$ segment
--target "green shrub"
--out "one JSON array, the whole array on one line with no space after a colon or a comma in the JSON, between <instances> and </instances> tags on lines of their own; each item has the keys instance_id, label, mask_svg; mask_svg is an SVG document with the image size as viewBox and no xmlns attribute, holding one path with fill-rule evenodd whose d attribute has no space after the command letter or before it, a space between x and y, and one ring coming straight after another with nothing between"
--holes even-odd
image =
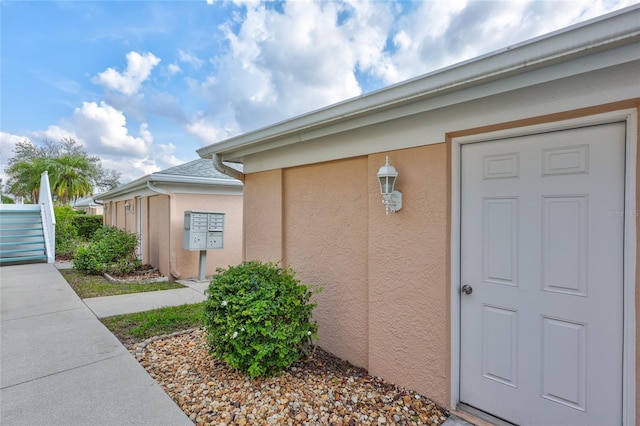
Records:
<instances>
[{"instance_id":1,"label":"green shrub","mask_svg":"<svg viewBox=\"0 0 640 426\"><path fill-rule=\"evenodd\" d=\"M317 290L301 284L291 269L284 269L275 264L250 261L225 270L218 269L209 286L207 300L205 304L205 322L208 342L211 352L228 363L232 367L249 374L251 378L276 374L289 366L303 355L310 345L312 337L316 337L317 324L311 322L312 311L316 304L310 303L310 299Z\"/></svg>"},{"instance_id":2,"label":"green shrub","mask_svg":"<svg viewBox=\"0 0 640 426\"><path fill-rule=\"evenodd\" d=\"M54 209L54 214L56 219L55 236L55 242L56 256L71 258L73 257L80 243L78 232L76 227L74 224L74 218L79 214L69 206L56 206Z\"/></svg>"},{"instance_id":3,"label":"green shrub","mask_svg":"<svg viewBox=\"0 0 640 426\"><path fill-rule=\"evenodd\" d=\"M114 227L103 226L95 232L89 244L78 248L73 263L75 268L88 274L100 275L106 273L117 275L122 275L131 272L141 265L136 256L136 249L138 245L138 239L136 234L121 230Z\"/></svg>"},{"instance_id":4,"label":"green shrub","mask_svg":"<svg viewBox=\"0 0 640 426\"><path fill-rule=\"evenodd\" d=\"M73 223L77 230L78 235L86 240L90 240L93 236L103 225L103 215L87 215L81 214L73 217Z\"/></svg>"}]
</instances>

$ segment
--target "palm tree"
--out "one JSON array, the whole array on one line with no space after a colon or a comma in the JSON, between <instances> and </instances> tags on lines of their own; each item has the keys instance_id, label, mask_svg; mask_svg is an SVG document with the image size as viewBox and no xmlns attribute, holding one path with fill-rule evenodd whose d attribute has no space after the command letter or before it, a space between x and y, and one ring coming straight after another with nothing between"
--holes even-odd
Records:
<instances>
[{"instance_id":1,"label":"palm tree","mask_svg":"<svg viewBox=\"0 0 640 426\"><path fill-rule=\"evenodd\" d=\"M7 184L8 192L20 197L27 198L32 203L37 203L40 186L40 177L42 173L50 168L51 159L45 158L35 158L29 161L22 161L11 164L6 171L9 178Z\"/></svg>"},{"instance_id":2,"label":"palm tree","mask_svg":"<svg viewBox=\"0 0 640 426\"><path fill-rule=\"evenodd\" d=\"M28 140L18 143L14 149L15 156L10 158L6 170L8 180L6 185L8 192L16 196L28 198L35 204L39 196L40 174L47 169L49 176L51 189L60 204L67 204L72 200L93 194L94 188L103 189L112 189L118 186L119 173L113 170L103 169L98 157L88 155L82 146L72 139L63 139L58 142L45 140L42 147L36 146Z\"/></svg>"},{"instance_id":3,"label":"palm tree","mask_svg":"<svg viewBox=\"0 0 640 426\"><path fill-rule=\"evenodd\" d=\"M59 202L63 204L67 204L72 200L93 194L93 185L95 181L97 171L95 165L88 160L85 156L72 154L65 154L57 158L52 159L49 172L52 191L57 197Z\"/></svg>"}]
</instances>

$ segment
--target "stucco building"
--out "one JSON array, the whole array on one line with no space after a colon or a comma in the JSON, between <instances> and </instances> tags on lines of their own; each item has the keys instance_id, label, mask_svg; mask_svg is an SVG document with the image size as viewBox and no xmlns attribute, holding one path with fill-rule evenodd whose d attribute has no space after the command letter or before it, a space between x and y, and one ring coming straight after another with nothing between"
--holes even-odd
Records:
<instances>
[{"instance_id":1,"label":"stucco building","mask_svg":"<svg viewBox=\"0 0 640 426\"><path fill-rule=\"evenodd\" d=\"M208 251L206 258L205 276L213 275L218 267L224 268L240 263L242 259L243 188L241 182L213 169L209 160L198 159L190 162L148 175L95 197L104 207L104 223L130 232L137 233L140 241L140 250L139 257L143 263L156 267L164 275L172 279L186 279L200 276L200 252L183 249L184 220L185 211L200 211L224 213L224 248Z\"/></svg>"},{"instance_id":2,"label":"stucco building","mask_svg":"<svg viewBox=\"0 0 640 426\"><path fill-rule=\"evenodd\" d=\"M449 408L505 419L518 424L633 425L640 419L638 338L640 287L637 280L638 112L640 105L640 7L636 6L557 32L200 149L199 156L244 164L244 174L234 174L244 181L244 258L278 261L295 269L302 281L322 286L315 315L319 325L319 345L376 375L423 393ZM377 176L387 157L398 173L395 188L403 194L402 209L387 216Z\"/></svg>"},{"instance_id":3,"label":"stucco building","mask_svg":"<svg viewBox=\"0 0 640 426\"><path fill-rule=\"evenodd\" d=\"M85 198L79 199L73 202L73 209L81 211L88 215L103 215L104 211L103 210L103 206L94 202L94 197L89 197Z\"/></svg>"}]
</instances>

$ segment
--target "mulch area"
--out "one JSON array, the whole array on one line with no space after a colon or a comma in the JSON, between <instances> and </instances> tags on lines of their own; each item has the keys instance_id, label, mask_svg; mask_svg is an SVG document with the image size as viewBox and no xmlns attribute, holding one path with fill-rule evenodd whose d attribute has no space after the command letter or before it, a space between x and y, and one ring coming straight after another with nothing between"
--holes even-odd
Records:
<instances>
[{"instance_id":1,"label":"mulch area","mask_svg":"<svg viewBox=\"0 0 640 426\"><path fill-rule=\"evenodd\" d=\"M138 358L140 363L195 424L238 425L382 425L440 425L447 419L449 413L423 396L386 382L379 378L368 375L365 370L352 366L317 347L309 358L298 362L287 371L276 377L252 380L209 355L204 332L198 329L175 336L171 336L148 343ZM134 354L137 348L129 347Z\"/></svg>"}]
</instances>

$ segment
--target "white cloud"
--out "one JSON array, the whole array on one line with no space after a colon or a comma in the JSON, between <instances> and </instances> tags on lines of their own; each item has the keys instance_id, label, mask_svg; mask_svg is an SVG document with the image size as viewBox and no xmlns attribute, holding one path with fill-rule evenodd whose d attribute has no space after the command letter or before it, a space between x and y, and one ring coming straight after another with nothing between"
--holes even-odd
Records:
<instances>
[{"instance_id":1,"label":"white cloud","mask_svg":"<svg viewBox=\"0 0 640 426\"><path fill-rule=\"evenodd\" d=\"M142 123L140 126L139 131L140 137L148 144L152 144L153 142L153 137L150 131L149 132L149 127L148 123Z\"/></svg>"},{"instance_id":2,"label":"white cloud","mask_svg":"<svg viewBox=\"0 0 640 426\"><path fill-rule=\"evenodd\" d=\"M361 88L356 77L356 66L367 68L377 61L385 44L386 30L392 23L386 12L387 3L374 3L302 2L284 3L282 13L258 3L245 3L246 17L242 22L230 22L223 27L231 50L229 55L216 61L220 73L211 81L212 85L209 91L217 103L221 100L228 103L240 128L246 130L270 123L361 94Z\"/></svg>"},{"instance_id":3,"label":"white cloud","mask_svg":"<svg viewBox=\"0 0 640 426\"><path fill-rule=\"evenodd\" d=\"M398 19L395 32L390 34L394 48L388 54L388 64L380 63L374 74L381 76L386 83L393 83L510 46L600 15L611 9L613 4L604 0L573 1L489 1L458 0L449 2L435 1L418 2L416 9ZM635 2L632 0L624 0L616 5L616 9Z\"/></svg>"},{"instance_id":4,"label":"white cloud","mask_svg":"<svg viewBox=\"0 0 640 426\"><path fill-rule=\"evenodd\" d=\"M9 158L13 156L13 150L17 143L27 140L28 141L31 139L25 136L16 135L0 131L0 155L4 158Z\"/></svg>"},{"instance_id":5,"label":"white cloud","mask_svg":"<svg viewBox=\"0 0 640 426\"><path fill-rule=\"evenodd\" d=\"M126 56L127 62L127 67L125 71L121 73L113 68L109 68L103 72L96 75L92 81L97 84L102 85L108 89L117 91L126 95L133 95L138 91L141 85L149 76L154 68L161 60L151 53L140 54L134 51L130 51Z\"/></svg>"},{"instance_id":6,"label":"white cloud","mask_svg":"<svg viewBox=\"0 0 640 426\"><path fill-rule=\"evenodd\" d=\"M74 139L75 140L82 145L82 140L73 132L63 128L57 125L50 125L46 130L42 131L34 131L29 133L34 137L32 138L37 140L36 144L38 144L40 140L44 140L46 139L54 141L59 141L66 138Z\"/></svg>"},{"instance_id":7,"label":"white cloud","mask_svg":"<svg viewBox=\"0 0 640 426\"><path fill-rule=\"evenodd\" d=\"M184 63L186 63L192 66L193 68L197 69L201 67L204 63L204 61L199 58L194 54L190 52L182 50L179 50L178 53L179 60Z\"/></svg>"},{"instance_id":8,"label":"white cloud","mask_svg":"<svg viewBox=\"0 0 640 426\"><path fill-rule=\"evenodd\" d=\"M175 64L169 64L167 67L167 69L170 75L174 75L179 73L182 71L179 65Z\"/></svg>"},{"instance_id":9,"label":"white cloud","mask_svg":"<svg viewBox=\"0 0 640 426\"><path fill-rule=\"evenodd\" d=\"M92 102L83 102L82 106L75 109L71 118L63 121L64 127L73 130L78 139L83 141L89 152L99 154L122 154L136 156L146 156L151 142L141 137L135 137L129 134L125 115L103 101L99 104ZM149 137L148 130L144 127L145 136Z\"/></svg>"},{"instance_id":10,"label":"white cloud","mask_svg":"<svg viewBox=\"0 0 640 426\"><path fill-rule=\"evenodd\" d=\"M184 162L179 157L195 156L194 138L205 145L359 95L364 91L394 83L499 49L636 2L632 0L583 0L561 1L486 1L464 0L407 2L392 2L352 0L315 2L298 0L276 3L237 0L221 2L206 0L232 14L211 38L218 47L220 35L227 41L226 51L212 50L202 53L207 43L171 46L169 51L177 54L157 78L150 78L161 60L153 54L132 51L127 54L124 70L111 66L91 80L107 89L102 102L85 102L68 117L42 131L27 133L33 140L71 137L83 144L89 153L100 156L104 166L123 172L123 182ZM10 135L0 133L3 159Z\"/></svg>"},{"instance_id":11,"label":"white cloud","mask_svg":"<svg viewBox=\"0 0 640 426\"><path fill-rule=\"evenodd\" d=\"M17 143L25 140L30 141L30 138L24 136L16 135L0 131L0 178L2 179L2 183L5 184L6 182L6 178L5 169L9 159L13 157L14 153L14 149Z\"/></svg>"},{"instance_id":12,"label":"white cloud","mask_svg":"<svg viewBox=\"0 0 640 426\"><path fill-rule=\"evenodd\" d=\"M201 141L203 146L214 143L229 137L234 134L238 133L238 129L234 128L226 128L215 123L210 119L204 116L204 114L200 111L193 120L185 126L188 133L196 137Z\"/></svg>"},{"instance_id":13,"label":"white cloud","mask_svg":"<svg viewBox=\"0 0 640 426\"><path fill-rule=\"evenodd\" d=\"M117 170L121 173L121 183L126 183L144 176L161 170L161 168L154 159L147 157L115 157L109 156L107 157L102 157L101 160L102 166L105 168Z\"/></svg>"}]
</instances>

